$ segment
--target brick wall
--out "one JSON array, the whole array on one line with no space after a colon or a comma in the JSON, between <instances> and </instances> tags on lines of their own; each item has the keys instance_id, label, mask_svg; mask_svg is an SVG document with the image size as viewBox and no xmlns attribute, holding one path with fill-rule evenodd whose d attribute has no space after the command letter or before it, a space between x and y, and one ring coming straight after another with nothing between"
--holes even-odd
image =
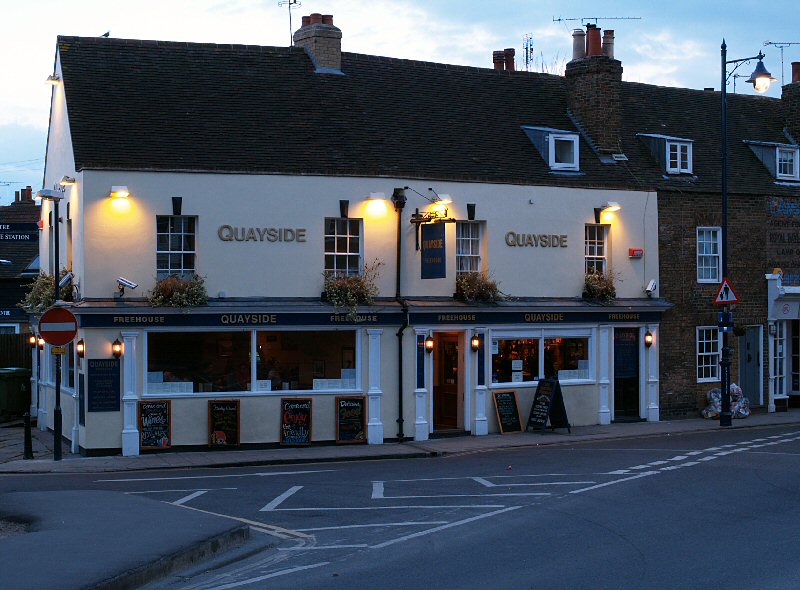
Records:
<instances>
[{"instance_id":1,"label":"brick wall","mask_svg":"<svg viewBox=\"0 0 800 590\"><path fill-rule=\"evenodd\" d=\"M304 48L311 58L316 67L329 68L337 70L341 70L341 42L342 34L341 30L331 24L311 24L301 28L295 32L293 38L296 46Z\"/></svg>"},{"instance_id":2,"label":"brick wall","mask_svg":"<svg viewBox=\"0 0 800 590\"><path fill-rule=\"evenodd\" d=\"M706 404L706 392L720 383L697 383L695 326L717 326L716 313L723 308L712 303L720 284L701 284L697 282L696 259L696 227L701 226L721 226L721 195L715 194L660 192L658 200L661 296L674 304L674 308L663 315L660 338L660 405L662 418L695 417ZM770 272L775 264L766 245L769 226L770 197L761 195L728 195L728 277L741 302L732 308L736 327L763 325L762 379L765 404L767 399L768 375L767 318L768 306L765 273ZM738 337L729 334L729 344L732 348L731 365L731 382L739 383Z\"/></svg>"},{"instance_id":3,"label":"brick wall","mask_svg":"<svg viewBox=\"0 0 800 590\"><path fill-rule=\"evenodd\" d=\"M601 55L572 60L566 66L566 77L568 96L568 108L576 117L597 147L603 152L614 153L621 152L619 136L621 128L621 105L620 101L622 66L620 61Z\"/></svg>"},{"instance_id":4,"label":"brick wall","mask_svg":"<svg viewBox=\"0 0 800 590\"><path fill-rule=\"evenodd\" d=\"M800 142L800 81L783 86L781 100L783 105L785 116L786 126L795 141Z\"/></svg>"}]
</instances>

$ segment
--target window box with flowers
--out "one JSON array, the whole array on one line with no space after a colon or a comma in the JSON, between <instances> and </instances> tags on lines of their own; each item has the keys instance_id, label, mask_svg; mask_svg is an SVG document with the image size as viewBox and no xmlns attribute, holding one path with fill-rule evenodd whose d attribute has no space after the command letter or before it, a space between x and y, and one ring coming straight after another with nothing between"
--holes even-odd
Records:
<instances>
[{"instance_id":1,"label":"window box with flowers","mask_svg":"<svg viewBox=\"0 0 800 590\"><path fill-rule=\"evenodd\" d=\"M590 301L602 303L608 303L612 301L616 298L616 292L613 273L607 272L604 273L592 270L586 274L582 294L583 299Z\"/></svg>"},{"instance_id":2,"label":"window box with flowers","mask_svg":"<svg viewBox=\"0 0 800 590\"><path fill-rule=\"evenodd\" d=\"M458 275L456 279L456 291L453 298L459 300L469 303L494 303L504 299L504 295L499 289L497 282L489 277L488 273L479 271L480 272L465 272Z\"/></svg>"},{"instance_id":3,"label":"window box with flowers","mask_svg":"<svg viewBox=\"0 0 800 590\"><path fill-rule=\"evenodd\" d=\"M354 321L356 317L358 305L372 305L379 291L376 282L383 262L376 259L371 263L365 265L362 273L358 275L339 274L331 272L324 272L324 288L322 299L334 305L335 308L347 308L347 318Z\"/></svg>"},{"instance_id":4,"label":"window box with flowers","mask_svg":"<svg viewBox=\"0 0 800 590\"><path fill-rule=\"evenodd\" d=\"M170 275L159 280L148 294L149 303L154 307L194 307L206 305L208 301L208 295L204 283L204 278L196 274L189 277L183 277L176 275Z\"/></svg>"}]
</instances>

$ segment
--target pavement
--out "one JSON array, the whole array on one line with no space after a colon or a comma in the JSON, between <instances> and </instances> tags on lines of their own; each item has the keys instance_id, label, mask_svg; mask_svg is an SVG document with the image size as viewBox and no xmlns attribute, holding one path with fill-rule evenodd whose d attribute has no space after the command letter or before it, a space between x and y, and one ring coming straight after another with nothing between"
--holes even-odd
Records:
<instances>
[{"instance_id":1,"label":"pavement","mask_svg":"<svg viewBox=\"0 0 800 590\"><path fill-rule=\"evenodd\" d=\"M107 588L117 590L139 587L169 574L214 559L232 559L270 546L252 541L247 523L117 492L91 491L56 491L0 494L0 587L10 590L47 587L57 580L61 589ZM174 452L151 453L133 457L84 457L70 453L68 443L62 446L63 460L53 461L53 434L32 427L33 460L22 460L24 431L20 421L0 424L0 478L38 474L81 474L176 469L257 466L364 460L427 458L485 452L502 449L681 434L722 430L717 421L697 418L657 422L638 422L576 427L540 433L454 437L378 445L319 445L307 447L253 450ZM800 424L800 408L785 412L755 414L745 419L734 420L733 429Z\"/></svg>"}]
</instances>

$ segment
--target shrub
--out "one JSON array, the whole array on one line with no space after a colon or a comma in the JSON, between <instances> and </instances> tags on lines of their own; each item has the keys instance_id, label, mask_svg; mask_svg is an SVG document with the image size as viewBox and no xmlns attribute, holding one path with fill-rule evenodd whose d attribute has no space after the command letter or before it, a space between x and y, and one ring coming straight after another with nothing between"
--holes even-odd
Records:
<instances>
[{"instance_id":1,"label":"shrub","mask_svg":"<svg viewBox=\"0 0 800 590\"><path fill-rule=\"evenodd\" d=\"M376 259L371 263L365 264L362 275L339 275L329 272L323 273L324 279L324 289L327 300L337 308L348 308L347 318L352 321L356 318L358 304L371 305L379 292L376 281L380 273L380 268L384 263Z\"/></svg>"},{"instance_id":2,"label":"shrub","mask_svg":"<svg viewBox=\"0 0 800 590\"><path fill-rule=\"evenodd\" d=\"M204 283L204 278L196 274L189 278L185 278L175 275L170 275L158 281L148 295L149 302L154 307L192 307L206 305L208 301L208 295Z\"/></svg>"},{"instance_id":3,"label":"shrub","mask_svg":"<svg viewBox=\"0 0 800 590\"><path fill-rule=\"evenodd\" d=\"M616 292L614 284L614 276L610 273L600 273L595 271L591 271L585 275L585 281L582 294L583 298L590 301L603 302L607 303L616 299Z\"/></svg>"},{"instance_id":4,"label":"shrub","mask_svg":"<svg viewBox=\"0 0 800 590\"><path fill-rule=\"evenodd\" d=\"M55 305L55 298L54 294L55 286L53 276L42 271L34 280L30 285L28 291L25 295L22 301L17 304L21 308L34 313L42 312ZM64 301L73 301L72 284L70 283L59 289L60 299ZM59 275L59 279L63 278L68 271L66 269L62 269Z\"/></svg>"},{"instance_id":5,"label":"shrub","mask_svg":"<svg viewBox=\"0 0 800 590\"><path fill-rule=\"evenodd\" d=\"M467 272L457 276L456 281L456 289L455 298L470 303L475 302L492 303L501 300L504 296L498 287L497 282L489 278L488 274L484 272Z\"/></svg>"}]
</instances>

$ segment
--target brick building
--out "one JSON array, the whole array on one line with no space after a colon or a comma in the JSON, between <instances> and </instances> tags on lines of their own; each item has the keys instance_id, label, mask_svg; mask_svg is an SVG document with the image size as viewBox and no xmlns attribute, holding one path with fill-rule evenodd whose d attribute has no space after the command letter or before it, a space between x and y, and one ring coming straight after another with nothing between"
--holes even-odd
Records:
<instances>
[{"instance_id":1,"label":"brick building","mask_svg":"<svg viewBox=\"0 0 800 590\"><path fill-rule=\"evenodd\" d=\"M0 332L18 333L27 331L28 317L17 305L23 297L27 286L38 273L39 233L40 206L35 203L32 197L32 188L28 186L20 191L15 191L15 201L9 205L0 207Z\"/></svg>"}]
</instances>

